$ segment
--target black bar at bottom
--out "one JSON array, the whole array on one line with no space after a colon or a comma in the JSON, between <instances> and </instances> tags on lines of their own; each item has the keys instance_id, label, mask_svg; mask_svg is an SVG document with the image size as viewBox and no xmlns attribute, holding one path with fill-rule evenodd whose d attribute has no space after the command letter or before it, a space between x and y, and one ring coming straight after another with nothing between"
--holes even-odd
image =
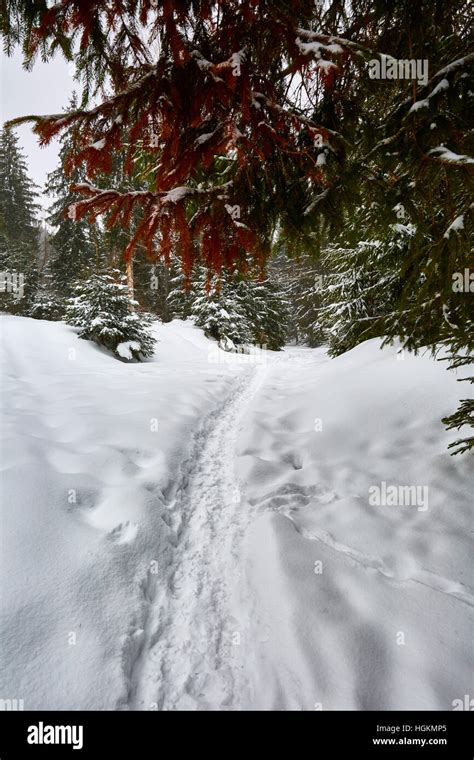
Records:
<instances>
[{"instance_id":1,"label":"black bar at bottom","mask_svg":"<svg viewBox=\"0 0 474 760\"><path fill-rule=\"evenodd\" d=\"M25 757L77 758L90 757L121 757L140 758L152 752L155 757L170 752L170 744L178 754L184 751L224 755L238 751L253 752L259 743L266 752L274 746L280 751L290 745L293 754L310 750L313 758L355 754L377 758L403 757L412 758L439 758L472 759L474 755L472 712L245 712L88 712L72 711L38 712L0 711L0 760L14 760Z\"/></svg>"}]
</instances>

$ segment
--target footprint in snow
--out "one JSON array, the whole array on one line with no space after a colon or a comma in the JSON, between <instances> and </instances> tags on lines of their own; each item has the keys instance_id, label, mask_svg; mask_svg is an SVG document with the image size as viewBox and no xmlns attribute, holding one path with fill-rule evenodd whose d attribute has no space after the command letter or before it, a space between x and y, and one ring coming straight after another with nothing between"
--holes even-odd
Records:
<instances>
[{"instance_id":1,"label":"footprint in snow","mask_svg":"<svg viewBox=\"0 0 474 760\"><path fill-rule=\"evenodd\" d=\"M119 545L132 542L136 537L138 530L138 524L128 521L124 523L121 523L112 530L108 535L109 539L114 543Z\"/></svg>"}]
</instances>

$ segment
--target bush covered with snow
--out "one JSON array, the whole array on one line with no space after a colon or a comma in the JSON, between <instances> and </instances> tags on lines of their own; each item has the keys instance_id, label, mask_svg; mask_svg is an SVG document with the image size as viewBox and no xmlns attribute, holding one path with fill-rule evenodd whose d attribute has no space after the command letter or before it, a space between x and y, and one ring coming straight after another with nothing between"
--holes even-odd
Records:
<instances>
[{"instance_id":1,"label":"bush covered with snow","mask_svg":"<svg viewBox=\"0 0 474 760\"><path fill-rule=\"evenodd\" d=\"M130 298L129 291L122 274L115 270L108 274L96 274L84 283L79 284L76 288L76 295L68 301L66 312L66 322L80 328L79 337L92 340L110 350L120 359L124 361L140 360L153 355L155 342L149 331L151 320L149 315L133 310L138 304Z\"/></svg>"},{"instance_id":2,"label":"bush covered with snow","mask_svg":"<svg viewBox=\"0 0 474 760\"><path fill-rule=\"evenodd\" d=\"M63 299L50 294L40 289L35 296L32 304L28 312L28 316L37 319L56 321L62 320L65 312L65 303Z\"/></svg>"}]
</instances>

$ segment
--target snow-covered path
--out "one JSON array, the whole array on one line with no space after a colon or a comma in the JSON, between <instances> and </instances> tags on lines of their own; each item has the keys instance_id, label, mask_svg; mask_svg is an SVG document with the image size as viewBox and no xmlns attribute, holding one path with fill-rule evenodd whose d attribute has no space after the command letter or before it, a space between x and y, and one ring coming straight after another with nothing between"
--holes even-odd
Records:
<instances>
[{"instance_id":1,"label":"snow-covered path","mask_svg":"<svg viewBox=\"0 0 474 760\"><path fill-rule=\"evenodd\" d=\"M167 519L174 536L175 547L164 576L155 568L150 569L143 591L147 599L143 627L131 634L138 641L130 665L130 690L127 702L132 709L239 709L245 693L245 676L239 657L240 623L234 616L233 597L242 575L241 540L250 519L249 506L243 504L235 472L235 449L239 430L244 422L249 403L264 380L269 368L265 365L251 368L240 377L224 401L206 419L196 435L189 459L183 466L175 497L167 505Z\"/></svg>"}]
</instances>

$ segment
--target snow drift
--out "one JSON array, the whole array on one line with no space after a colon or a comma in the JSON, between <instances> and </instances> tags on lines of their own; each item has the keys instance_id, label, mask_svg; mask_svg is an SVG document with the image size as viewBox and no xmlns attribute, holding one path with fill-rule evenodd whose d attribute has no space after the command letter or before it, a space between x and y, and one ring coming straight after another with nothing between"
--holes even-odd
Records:
<instances>
[{"instance_id":1,"label":"snow drift","mask_svg":"<svg viewBox=\"0 0 474 760\"><path fill-rule=\"evenodd\" d=\"M451 457L445 448L454 437L443 430L439 419L457 405L461 388L455 376L427 355L415 357L392 348L379 349L380 341L371 340L330 362L318 351L307 351L307 361L295 371L289 362L263 391L251 413L255 423L243 433L240 444L239 470L257 514L248 535L248 577L255 603L248 636L257 644L253 648L254 704L261 708L392 710L451 709L454 700L472 692L473 570L472 559L472 498L474 483L472 457Z\"/></svg>"}]
</instances>

